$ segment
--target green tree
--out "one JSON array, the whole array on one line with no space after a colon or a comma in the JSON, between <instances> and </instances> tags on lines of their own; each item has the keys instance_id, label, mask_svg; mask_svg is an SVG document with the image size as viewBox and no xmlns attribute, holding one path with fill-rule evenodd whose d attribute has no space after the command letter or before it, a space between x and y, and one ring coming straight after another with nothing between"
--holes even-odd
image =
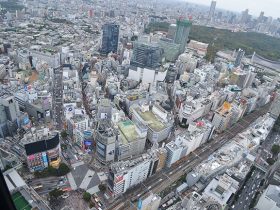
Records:
<instances>
[{"instance_id":1,"label":"green tree","mask_svg":"<svg viewBox=\"0 0 280 210\"><path fill-rule=\"evenodd\" d=\"M269 165L273 165L275 162L276 161L272 158L268 158L267 161L267 162Z\"/></svg>"},{"instance_id":2,"label":"green tree","mask_svg":"<svg viewBox=\"0 0 280 210\"><path fill-rule=\"evenodd\" d=\"M274 156L278 155L280 151L280 146L275 144L274 144L271 149L271 153L272 152Z\"/></svg>"},{"instance_id":3,"label":"green tree","mask_svg":"<svg viewBox=\"0 0 280 210\"><path fill-rule=\"evenodd\" d=\"M63 176L69 173L70 172L70 168L68 167L69 166L64 163L61 163L58 169L58 174L59 176Z\"/></svg>"},{"instance_id":4,"label":"green tree","mask_svg":"<svg viewBox=\"0 0 280 210\"><path fill-rule=\"evenodd\" d=\"M103 193L105 192L107 188L105 184L99 184L98 186L99 190Z\"/></svg>"},{"instance_id":5,"label":"green tree","mask_svg":"<svg viewBox=\"0 0 280 210\"><path fill-rule=\"evenodd\" d=\"M68 135L66 131L67 130L63 130L62 132L61 130L61 137L64 139L66 139Z\"/></svg>"},{"instance_id":6,"label":"green tree","mask_svg":"<svg viewBox=\"0 0 280 210\"><path fill-rule=\"evenodd\" d=\"M87 192L84 192L83 195L83 199L87 202L89 202L91 198L91 194Z\"/></svg>"},{"instance_id":7,"label":"green tree","mask_svg":"<svg viewBox=\"0 0 280 210\"><path fill-rule=\"evenodd\" d=\"M58 190L57 188L49 192L49 195L50 197L55 199L62 195L64 192L59 189Z\"/></svg>"}]
</instances>

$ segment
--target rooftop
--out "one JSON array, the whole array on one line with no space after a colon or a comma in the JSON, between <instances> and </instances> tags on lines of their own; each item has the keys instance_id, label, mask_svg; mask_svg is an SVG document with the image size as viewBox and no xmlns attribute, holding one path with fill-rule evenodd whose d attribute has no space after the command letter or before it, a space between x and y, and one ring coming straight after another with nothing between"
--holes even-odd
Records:
<instances>
[{"instance_id":1,"label":"rooftop","mask_svg":"<svg viewBox=\"0 0 280 210\"><path fill-rule=\"evenodd\" d=\"M136 133L136 128L135 124L131 121L130 120L126 120L118 123L118 126L121 133L121 136L123 136L122 141L123 144L126 144L133 141L137 140L137 139L139 136L137 132Z\"/></svg>"},{"instance_id":2,"label":"rooftop","mask_svg":"<svg viewBox=\"0 0 280 210\"><path fill-rule=\"evenodd\" d=\"M143 119L147 123L149 127L151 127L153 130L160 131L165 128L165 125L160 121L159 120L152 111L149 111L143 112L139 109L141 108L136 107L138 108L135 109L136 111Z\"/></svg>"}]
</instances>

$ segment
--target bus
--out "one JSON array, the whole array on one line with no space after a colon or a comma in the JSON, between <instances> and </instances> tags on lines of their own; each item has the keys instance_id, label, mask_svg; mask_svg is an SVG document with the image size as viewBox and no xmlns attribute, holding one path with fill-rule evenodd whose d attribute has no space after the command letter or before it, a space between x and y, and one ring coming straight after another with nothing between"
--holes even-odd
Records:
<instances>
[{"instance_id":1,"label":"bus","mask_svg":"<svg viewBox=\"0 0 280 210\"><path fill-rule=\"evenodd\" d=\"M38 184L32 188L35 190L38 190L44 187L43 186L42 184Z\"/></svg>"}]
</instances>

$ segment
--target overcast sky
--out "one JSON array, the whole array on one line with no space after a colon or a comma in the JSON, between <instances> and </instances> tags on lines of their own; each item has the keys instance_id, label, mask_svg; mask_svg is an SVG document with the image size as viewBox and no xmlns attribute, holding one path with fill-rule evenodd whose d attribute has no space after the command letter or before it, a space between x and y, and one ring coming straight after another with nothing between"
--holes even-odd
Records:
<instances>
[{"instance_id":1,"label":"overcast sky","mask_svg":"<svg viewBox=\"0 0 280 210\"><path fill-rule=\"evenodd\" d=\"M265 12L265 16L271 16L275 18L276 18L280 17L280 0L216 0L217 4L217 8L225 9L240 12L248 8L249 9L249 13L255 16L259 16L260 12L263 11ZM187 2L191 2L199 4L209 5L210 7L211 1L212 0L186 0Z\"/></svg>"}]
</instances>

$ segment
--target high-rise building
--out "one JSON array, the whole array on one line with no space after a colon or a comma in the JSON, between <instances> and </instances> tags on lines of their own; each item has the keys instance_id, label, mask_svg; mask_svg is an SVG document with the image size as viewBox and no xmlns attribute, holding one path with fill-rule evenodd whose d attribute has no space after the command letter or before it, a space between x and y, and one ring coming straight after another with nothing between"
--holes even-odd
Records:
<instances>
[{"instance_id":1,"label":"high-rise building","mask_svg":"<svg viewBox=\"0 0 280 210\"><path fill-rule=\"evenodd\" d=\"M276 119L279 117L280 113L280 91L276 93L276 97L274 99L270 108L270 112L269 110L271 116Z\"/></svg>"},{"instance_id":2,"label":"high-rise building","mask_svg":"<svg viewBox=\"0 0 280 210\"><path fill-rule=\"evenodd\" d=\"M152 44L149 43L149 44L139 42L135 42L134 44L132 58L130 62L131 66L136 67L154 69L160 67L162 60L163 51L159 46Z\"/></svg>"},{"instance_id":3,"label":"high-rise building","mask_svg":"<svg viewBox=\"0 0 280 210\"><path fill-rule=\"evenodd\" d=\"M102 41L102 45L100 50L101 54L107 55L109 52L117 53L118 46L119 30L119 25L118 25L114 23L108 23L104 25L103 24L102 31L103 29Z\"/></svg>"},{"instance_id":4,"label":"high-rise building","mask_svg":"<svg viewBox=\"0 0 280 210\"><path fill-rule=\"evenodd\" d=\"M209 13L208 18L209 21L212 21L214 17L215 13L216 3L216 1L212 1L211 4Z\"/></svg>"},{"instance_id":5,"label":"high-rise building","mask_svg":"<svg viewBox=\"0 0 280 210\"><path fill-rule=\"evenodd\" d=\"M257 20L258 23L262 23L264 19L264 14L263 10L260 14L260 15Z\"/></svg>"},{"instance_id":6,"label":"high-rise building","mask_svg":"<svg viewBox=\"0 0 280 210\"><path fill-rule=\"evenodd\" d=\"M241 18L240 21L242 24L247 23L247 22L249 18L249 11L247 8L246 10L242 12Z\"/></svg>"},{"instance_id":7,"label":"high-rise building","mask_svg":"<svg viewBox=\"0 0 280 210\"><path fill-rule=\"evenodd\" d=\"M177 22L177 30L176 30L174 42L178 44L180 44L180 53L183 53L185 50L188 40L188 38L192 24L189 20L183 19L178 19Z\"/></svg>"},{"instance_id":8,"label":"high-rise building","mask_svg":"<svg viewBox=\"0 0 280 210\"><path fill-rule=\"evenodd\" d=\"M47 128L43 128L45 129L37 130L33 131L30 133L25 134L22 140L22 143L24 146L27 158L27 164L31 172L37 171L41 171L49 166L56 167L56 169L59 165L61 161L61 151L59 139L59 134L56 132L51 131Z\"/></svg>"},{"instance_id":9,"label":"high-rise building","mask_svg":"<svg viewBox=\"0 0 280 210\"><path fill-rule=\"evenodd\" d=\"M243 58L245 54L245 51L241 49L239 49L237 53L237 54L234 65L236 67L240 66Z\"/></svg>"}]
</instances>

